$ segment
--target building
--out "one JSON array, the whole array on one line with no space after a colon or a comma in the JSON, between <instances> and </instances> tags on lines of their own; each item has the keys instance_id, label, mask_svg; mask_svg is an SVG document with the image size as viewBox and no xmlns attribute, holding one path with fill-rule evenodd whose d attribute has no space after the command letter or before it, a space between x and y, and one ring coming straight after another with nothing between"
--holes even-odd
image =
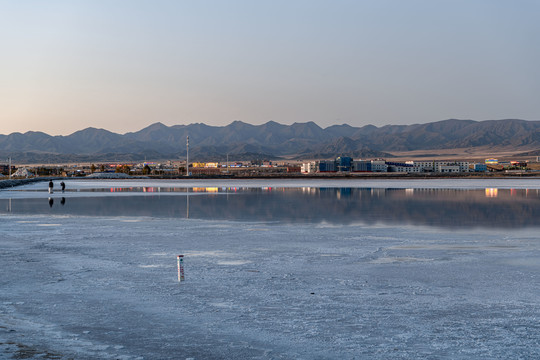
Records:
<instances>
[{"instance_id":1,"label":"building","mask_svg":"<svg viewBox=\"0 0 540 360\"><path fill-rule=\"evenodd\" d=\"M466 161L439 161L431 160L429 161L408 161L404 164L410 165L413 167L410 172L438 172L442 173L455 172L469 172L470 163ZM455 171L455 166L458 166L458 171Z\"/></svg>"},{"instance_id":2,"label":"building","mask_svg":"<svg viewBox=\"0 0 540 360\"><path fill-rule=\"evenodd\" d=\"M314 173L318 171L318 163L314 161L313 162L303 163L301 166L301 170L300 168L301 173Z\"/></svg>"},{"instance_id":3,"label":"building","mask_svg":"<svg viewBox=\"0 0 540 360\"><path fill-rule=\"evenodd\" d=\"M352 165L353 159L350 157L341 156L336 159L336 167L338 172L350 172L352 169Z\"/></svg>"},{"instance_id":4,"label":"building","mask_svg":"<svg viewBox=\"0 0 540 360\"><path fill-rule=\"evenodd\" d=\"M388 172L392 172L409 173L416 172L414 165L409 164L405 163L393 162L385 162L388 166Z\"/></svg>"},{"instance_id":5,"label":"building","mask_svg":"<svg viewBox=\"0 0 540 360\"><path fill-rule=\"evenodd\" d=\"M336 166L336 162L332 160L326 160L324 161L320 161L319 163L319 167L318 171L321 172L335 172L337 171Z\"/></svg>"},{"instance_id":6,"label":"building","mask_svg":"<svg viewBox=\"0 0 540 360\"><path fill-rule=\"evenodd\" d=\"M435 168L435 163L434 159L429 161L406 161L406 164L411 165L421 170L418 172L433 172Z\"/></svg>"},{"instance_id":7,"label":"building","mask_svg":"<svg viewBox=\"0 0 540 360\"><path fill-rule=\"evenodd\" d=\"M484 162L484 164L480 163L475 163L473 166L474 173L475 172L486 172L487 170L487 166Z\"/></svg>"},{"instance_id":8,"label":"building","mask_svg":"<svg viewBox=\"0 0 540 360\"><path fill-rule=\"evenodd\" d=\"M353 161L352 166L352 171L355 172L371 172L372 170L372 162L367 160L356 160L358 161Z\"/></svg>"},{"instance_id":9,"label":"building","mask_svg":"<svg viewBox=\"0 0 540 360\"><path fill-rule=\"evenodd\" d=\"M524 169L527 168L527 164L528 165L526 161L510 161L511 167Z\"/></svg>"},{"instance_id":10,"label":"building","mask_svg":"<svg viewBox=\"0 0 540 360\"><path fill-rule=\"evenodd\" d=\"M389 172L412 173L424 173L428 172L451 173L461 173L471 171L469 162L465 161L438 161L434 160L424 161L416 161L396 162L386 161L382 159L370 160L354 160L349 157L339 157L334 160L325 160L318 163L314 162L302 164L301 173L320 172ZM313 171L314 167L317 170Z\"/></svg>"},{"instance_id":11,"label":"building","mask_svg":"<svg viewBox=\"0 0 540 360\"><path fill-rule=\"evenodd\" d=\"M372 160L371 163L371 171L374 172L387 172L388 170L388 166L385 161L386 160L378 159L376 160Z\"/></svg>"},{"instance_id":12,"label":"building","mask_svg":"<svg viewBox=\"0 0 540 360\"><path fill-rule=\"evenodd\" d=\"M0 164L0 174L8 174L9 172L9 165L6 165ZM13 167L12 168L13 170Z\"/></svg>"},{"instance_id":13,"label":"building","mask_svg":"<svg viewBox=\"0 0 540 360\"><path fill-rule=\"evenodd\" d=\"M460 166L458 165L440 165L437 172L444 173L457 173L461 172L460 170Z\"/></svg>"}]
</instances>

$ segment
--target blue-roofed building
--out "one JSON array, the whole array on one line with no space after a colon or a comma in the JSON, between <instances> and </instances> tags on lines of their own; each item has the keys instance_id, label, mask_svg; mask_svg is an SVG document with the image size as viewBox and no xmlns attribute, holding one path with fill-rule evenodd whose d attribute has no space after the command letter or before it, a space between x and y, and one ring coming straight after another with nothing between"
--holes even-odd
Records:
<instances>
[{"instance_id":1,"label":"blue-roofed building","mask_svg":"<svg viewBox=\"0 0 540 360\"><path fill-rule=\"evenodd\" d=\"M473 168L475 172L486 172L487 170L487 164L483 163L475 163Z\"/></svg>"},{"instance_id":2,"label":"blue-roofed building","mask_svg":"<svg viewBox=\"0 0 540 360\"><path fill-rule=\"evenodd\" d=\"M350 172L352 169L352 165L353 159L350 157L341 156L343 157L339 157L336 159L336 163L337 171L342 172Z\"/></svg>"},{"instance_id":3,"label":"blue-roofed building","mask_svg":"<svg viewBox=\"0 0 540 360\"><path fill-rule=\"evenodd\" d=\"M319 172L335 172L337 171L336 166L336 162L332 160L327 160L325 161L320 161L319 164Z\"/></svg>"},{"instance_id":4,"label":"blue-roofed building","mask_svg":"<svg viewBox=\"0 0 540 360\"><path fill-rule=\"evenodd\" d=\"M371 172L372 170L372 162L368 160L356 160L358 161L353 161L352 171L355 172Z\"/></svg>"}]
</instances>

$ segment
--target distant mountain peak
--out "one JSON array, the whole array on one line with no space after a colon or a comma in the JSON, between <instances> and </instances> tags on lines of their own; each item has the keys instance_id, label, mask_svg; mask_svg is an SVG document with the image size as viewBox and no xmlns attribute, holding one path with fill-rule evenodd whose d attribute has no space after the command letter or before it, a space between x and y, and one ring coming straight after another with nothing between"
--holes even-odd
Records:
<instances>
[{"instance_id":1,"label":"distant mountain peak","mask_svg":"<svg viewBox=\"0 0 540 360\"><path fill-rule=\"evenodd\" d=\"M101 133L114 134L114 133L108 130L102 128L88 127L86 128L75 132L68 136L75 136L83 134L96 133Z\"/></svg>"},{"instance_id":2,"label":"distant mountain peak","mask_svg":"<svg viewBox=\"0 0 540 360\"><path fill-rule=\"evenodd\" d=\"M143 130L155 130L168 129L168 126L167 126L160 122L156 122L142 129Z\"/></svg>"},{"instance_id":3,"label":"distant mountain peak","mask_svg":"<svg viewBox=\"0 0 540 360\"><path fill-rule=\"evenodd\" d=\"M233 121L228 125L247 125L249 124L240 120L235 120Z\"/></svg>"}]
</instances>

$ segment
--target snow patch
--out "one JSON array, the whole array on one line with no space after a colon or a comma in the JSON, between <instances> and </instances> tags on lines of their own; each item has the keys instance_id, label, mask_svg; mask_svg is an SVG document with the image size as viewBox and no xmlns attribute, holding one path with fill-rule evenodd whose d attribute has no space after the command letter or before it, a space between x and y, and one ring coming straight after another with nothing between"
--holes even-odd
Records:
<instances>
[{"instance_id":1,"label":"snow patch","mask_svg":"<svg viewBox=\"0 0 540 360\"><path fill-rule=\"evenodd\" d=\"M399 263L420 262L424 262L433 261L434 259L421 258L411 257L381 257L370 261L370 263L375 264L380 264Z\"/></svg>"},{"instance_id":2,"label":"snow patch","mask_svg":"<svg viewBox=\"0 0 540 360\"><path fill-rule=\"evenodd\" d=\"M162 268L169 267L171 266L162 265L158 265L155 264L151 265L139 265L140 268Z\"/></svg>"},{"instance_id":3,"label":"snow patch","mask_svg":"<svg viewBox=\"0 0 540 360\"><path fill-rule=\"evenodd\" d=\"M252 263L252 261L244 260L232 260L228 261L218 261L217 264L220 265L232 265L230 266L239 265L243 265L247 264Z\"/></svg>"}]
</instances>

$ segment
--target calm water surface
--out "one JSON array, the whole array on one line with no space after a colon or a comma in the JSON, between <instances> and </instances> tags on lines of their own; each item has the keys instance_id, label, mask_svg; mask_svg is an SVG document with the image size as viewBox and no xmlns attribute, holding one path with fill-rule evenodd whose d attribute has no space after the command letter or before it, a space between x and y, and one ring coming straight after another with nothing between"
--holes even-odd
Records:
<instances>
[{"instance_id":1,"label":"calm water surface","mask_svg":"<svg viewBox=\"0 0 540 360\"><path fill-rule=\"evenodd\" d=\"M445 227L468 227L511 228L540 227L540 189L429 189L378 188L294 187L163 187L119 186L106 188L80 188L44 196L42 189L31 188L17 191L18 196L22 191L27 196L0 199L0 213L72 215L81 216L112 216L207 219L212 220L257 221L284 223L375 224L415 225Z\"/></svg>"}]
</instances>

